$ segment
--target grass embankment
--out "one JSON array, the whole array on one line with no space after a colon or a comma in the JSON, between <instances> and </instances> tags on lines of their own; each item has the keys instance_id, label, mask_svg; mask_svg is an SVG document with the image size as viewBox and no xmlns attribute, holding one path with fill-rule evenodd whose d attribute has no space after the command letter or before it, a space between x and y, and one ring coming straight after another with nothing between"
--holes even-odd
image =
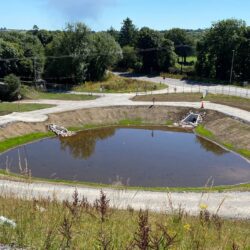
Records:
<instances>
[{"instance_id":1,"label":"grass embankment","mask_svg":"<svg viewBox=\"0 0 250 250\"><path fill-rule=\"evenodd\" d=\"M162 89L166 88L166 85L162 84L145 81L141 81L118 76L111 74L103 81L95 82L86 82L86 83L79 86L74 87L73 89L74 91L83 92L101 92L100 89L102 86L104 94L105 93L118 93L139 92L143 92Z\"/></svg>"},{"instance_id":2,"label":"grass embankment","mask_svg":"<svg viewBox=\"0 0 250 250\"><path fill-rule=\"evenodd\" d=\"M54 105L42 104L27 104L19 103L21 104L8 102L3 102L1 103L0 104L0 116L10 114L8 113L17 112L25 112L42 109L53 107L54 107Z\"/></svg>"},{"instance_id":3,"label":"grass embankment","mask_svg":"<svg viewBox=\"0 0 250 250\"><path fill-rule=\"evenodd\" d=\"M53 136L53 133L49 132L36 132L38 133L33 133L21 136L10 138L3 141L0 141L0 153L8 150L15 147L31 142L48 137Z\"/></svg>"},{"instance_id":4,"label":"grass embankment","mask_svg":"<svg viewBox=\"0 0 250 250\"><path fill-rule=\"evenodd\" d=\"M161 94L153 95L141 96L137 96L132 99L135 101L151 101L151 103L154 97L156 102L164 102L162 101L169 102L199 102L202 100L229 106L239 108L245 110L250 111L250 99L240 97L221 95L209 94L205 97L207 98L202 99L202 94L200 93L173 93L169 94Z\"/></svg>"},{"instance_id":5,"label":"grass embankment","mask_svg":"<svg viewBox=\"0 0 250 250\"><path fill-rule=\"evenodd\" d=\"M194 217L189 216L181 209L177 211L172 210L173 214L169 215L144 211L138 212L129 207L124 211L112 209L109 205L109 197L102 193L100 197L94 204L90 204L85 198L78 196L77 190L73 195L73 201L65 201L61 203L55 200L43 199L35 199L31 201L26 201L12 197L0 197L0 214L12 220L16 223L16 227L12 227L6 224L0 225L1 232L0 237L0 242L5 245L10 245L21 248L34 249L149 249L247 249L250 245L250 222L238 220L225 220L221 218L216 214L209 213L206 204L197 204L200 208L200 217ZM171 209L171 201L169 206Z\"/></svg>"},{"instance_id":6,"label":"grass embankment","mask_svg":"<svg viewBox=\"0 0 250 250\"><path fill-rule=\"evenodd\" d=\"M250 159L250 151L246 149L243 149L237 148L233 145L229 143L225 142L218 141L216 137L211 131L207 130L204 126L200 125L199 126L195 128L195 132L199 135L203 137L207 138L213 141L217 142L221 145L222 145L226 148L230 150L234 151L247 158Z\"/></svg>"},{"instance_id":7,"label":"grass embankment","mask_svg":"<svg viewBox=\"0 0 250 250\"><path fill-rule=\"evenodd\" d=\"M25 99L35 99L33 100L39 99L43 99L62 100L72 100L79 101L92 100L97 98L96 96L86 95L80 95L63 93L49 92L42 91L38 91L31 87L26 86L22 86L22 95L24 98Z\"/></svg>"}]
</instances>

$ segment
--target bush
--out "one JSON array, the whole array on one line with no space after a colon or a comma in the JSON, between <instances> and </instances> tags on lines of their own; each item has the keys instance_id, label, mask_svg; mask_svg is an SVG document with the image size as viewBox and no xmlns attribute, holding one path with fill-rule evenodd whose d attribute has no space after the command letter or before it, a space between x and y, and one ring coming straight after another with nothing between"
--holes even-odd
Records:
<instances>
[{"instance_id":1,"label":"bush","mask_svg":"<svg viewBox=\"0 0 250 250\"><path fill-rule=\"evenodd\" d=\"M11 74L9 75L4 77L5 89L3 97L3 100L9 100L7 101L15 100L17 99L19 94L20 94L20 89L21 83L19 78L13 74Z\"/></svg>"}]
</instances>

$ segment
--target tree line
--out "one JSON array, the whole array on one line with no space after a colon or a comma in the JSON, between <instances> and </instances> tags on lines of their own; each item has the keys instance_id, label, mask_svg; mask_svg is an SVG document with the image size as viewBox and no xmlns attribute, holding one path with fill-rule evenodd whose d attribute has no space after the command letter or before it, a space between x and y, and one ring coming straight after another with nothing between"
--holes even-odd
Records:
<instances>
[{"instance_id":1,"label":"tree line","mask_svg":"<svg viewBox=\"0 0 250 250\"><path fill-rule=\"evenodd\" d=\"M191 63L186 61L189 56L197 56L197 61L190 64L195 64L188 74L208 78L229 81L231 73L234 80L241 81L250 81L250 28L244 21L235 19L223 20L213 24L208 30L193 31L176 28L165 31L158 31L145 27L138 29L128 17L123 22L119 32L113 28L103 32L93 32L84 23L68 24L64 31L51 31L40 29L35 25L32 30L19 32L2 30L0 34L0 78L13 74L20 77L22 81L34 81L42 78L49 82L79 84L88 81L102 80L107 69L124 70L131 70L136 72L151 73L167 72L180 73L176 66L176 62L184 66ZM232 56L234 56L234 66L232 72Z\"/></svg>"}]
</instances>

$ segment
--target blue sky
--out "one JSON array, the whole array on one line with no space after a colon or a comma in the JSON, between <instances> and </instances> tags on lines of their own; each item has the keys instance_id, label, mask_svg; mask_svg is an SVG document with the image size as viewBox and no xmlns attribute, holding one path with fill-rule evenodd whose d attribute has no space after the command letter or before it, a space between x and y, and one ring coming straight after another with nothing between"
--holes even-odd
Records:
<instances>
[{"instance_id":1,"label":"blue sky","mask_svg":"<svg viewBox=\"0 0 250 250\"><path fill-rule=\"evenodd\" d=\"M245 20L250 26L250 0L0 0L0 27L24 29L31 29L35 23L39 28L52 29L63 29L67 22L83 21L92 29L97 31L101 30L105 30L112 26L117 29L120 29L122 20L129 16L138 28L145 26L160 30L176 27L193 29L209 27L212 22L227 18L237 18Z\"/></svg>"}]
</instances>

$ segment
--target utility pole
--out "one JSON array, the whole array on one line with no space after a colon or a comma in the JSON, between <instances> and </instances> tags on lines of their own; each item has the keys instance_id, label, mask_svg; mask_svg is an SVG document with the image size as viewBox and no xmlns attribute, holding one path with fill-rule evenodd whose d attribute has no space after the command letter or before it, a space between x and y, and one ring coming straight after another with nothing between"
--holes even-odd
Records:
<instances>
[{"instance_id":1,"label":"utility pole","mask_svg":"<svg viewBox=\"0 0 250 250\"><path fill-rule=\"evenodd\" d=\"M33 61L33 65L34 77L34 82L37 89L37 80L36 67L36 57L34 57Z\"/></svg>"},{"instance_id":2,"label":"utility pole","mask_svg":"<svg viewBox=\"0 0 250 250\"><path fill-rule=\"evenodd\" d=\"M230 85L232 83L233 69L234 64L235 50L232 50L233 53L232 58L231 70L230 75Z\"/></svg>"}]
</instances>

